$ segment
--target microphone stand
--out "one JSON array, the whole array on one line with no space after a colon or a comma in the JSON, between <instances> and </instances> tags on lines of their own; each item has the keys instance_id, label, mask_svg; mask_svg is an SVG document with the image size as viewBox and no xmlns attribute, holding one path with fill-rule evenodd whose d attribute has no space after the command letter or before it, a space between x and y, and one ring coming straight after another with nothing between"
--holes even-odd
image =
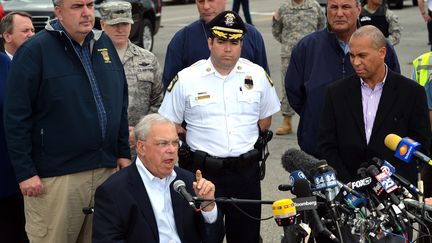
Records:
<instances>
[{"instance_id":1,"label":"microphone stand","mask_svg":"<svg viewBox=\"0 0 432 243\"><path fill-rule=\"evenodd\" d=\"M325 191L325 196L328 203L328 205L330 209L332 219L335 224L337 232L339 236L341 243L344 243L340 226L338 220L339 216L336 210L336 205L334 199L335 198L332 198L330 194L332 189L327 188Z\"/></svg>"},{"instance_id":2,"label":"microphone stand","mask_svg":"<svg viewBox=\"0 0 432 243\"><path fill-rule=\"evenodd\" d=\"M303 242L304 237L307 237L307 233L301 226L297 224L287 226L283 226L284 238L283 236L282 242L285 243L299 243ZM273 204L274 202L275 201L261 200L246 199L228 198L224 198L206 199L197 197L193 197L194 201L199 203L204 202L229 203L248 204Z\"/></svg>"},{"instance_id":3,"label":"microphone stand","mask_svg":"<svg viewBox=\"0 0 432 243\"><path fill-rule=\"evenodd\" d=\"M419 159L414 160L416 161L417 177L417 187L421 193L422 194L418 194L418 198L420 202L423 202L423 195L422 195L424 192L424 186L423 181L421 177L420 164L418 160Z\"/></svg>"},{"instance_id":4,"label":"microphone stand","mask_svg":"<svg viewBox=\"0 0 432 243\"><path fill-rule=\"evenodd\" d=\"M193 200L200 203L203 202L208 202L227 203L232 203L251 204L273 204L274 202L275 201L262 200L246 199L228 198L222 198L206 199L197 197L193 197Z\"/></svg>"},{"instance_id":5,"label":"microphone stand","mask_svg":"<svg viewBox=\"0 0 432 243\"><path fill-rule=\"evenodd\" d=\"M418 195L418 200L423 203L423 207L420 213L421 213L421 218L427 220L426 214L426 210L424 198L424 183L422 179L420 167L420 163L418 159L416 159L415 162L416 162L417 176L417 187L421 193L419 194ZM423 224L423 228L425 225L427 230L428 229L427 225Z\"/></svg>"}]
</instances>

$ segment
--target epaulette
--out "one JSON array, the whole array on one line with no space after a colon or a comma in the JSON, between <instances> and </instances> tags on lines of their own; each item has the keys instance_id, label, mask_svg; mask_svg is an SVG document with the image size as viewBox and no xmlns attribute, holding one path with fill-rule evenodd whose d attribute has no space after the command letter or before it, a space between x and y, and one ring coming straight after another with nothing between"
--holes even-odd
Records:
<instances>
[{"instance_id":1,"label":"epaulette","mask_svg":"<svg viewBox=\"0 0 432 243\"><path fill-rule=\"evenodd\" d=\"M264 71L265 73L265 75L267 79L271 86L272 88L274 85L274 84L272 80L268 74L266 74L268 73Z\"/></svg>"},{"instance_id":2,"label":"epaulette","mask_svg":"<svg viewBox=\"0 0 432 243\"><path fill-rule=\"evenodd\" d=\"M167 89L168 92L172 92L171 91L175 85L178 80L178 73L172 80L168 86Z\"/></svg>"}]
</instances>

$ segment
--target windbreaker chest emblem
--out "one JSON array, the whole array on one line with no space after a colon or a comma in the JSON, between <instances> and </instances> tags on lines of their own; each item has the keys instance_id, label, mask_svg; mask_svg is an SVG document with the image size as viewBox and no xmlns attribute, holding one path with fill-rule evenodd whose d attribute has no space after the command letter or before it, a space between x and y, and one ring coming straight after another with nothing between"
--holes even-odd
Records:
<instances>
[{"instance_id":1,"label":"windbreaker chest emblem","mask_svg":"<svg viewBox=\"0 0 432 243\"><path fill-rule=\"evenodd\" d=\"M98 49L98 53L99 51L105 63L111 63L111 62L108 50L107 48L101 48L103 49Z\"/></svg>"}]
</instances>

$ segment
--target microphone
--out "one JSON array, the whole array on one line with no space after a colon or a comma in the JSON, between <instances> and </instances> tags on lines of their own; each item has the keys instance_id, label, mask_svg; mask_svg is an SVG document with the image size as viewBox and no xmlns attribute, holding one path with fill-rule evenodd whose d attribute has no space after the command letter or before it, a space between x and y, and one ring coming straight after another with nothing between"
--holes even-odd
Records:
<instances>
[{"instance_id":1,"label":"microphone","mask_svg":"<svg viewBox=\"0 0 432 243\"><path fill-rule=\"evenodd\" d=\"M281 191L291 191L293 188L294 187L290 184L281 184L278 186L278 190Z\"/></svg>"},{"instance_id":2,"label":"microphone","mask_svg":"<svg viewBox=\"0 0 432 243\"><path fill-rule=\"evenodd\" d=\"M296 213L297 215L296 207L292 199L286 198L288 199L283 199L275 201L272 205L272 213L276 222L278 226L282 226L284 230L284 235L283 242L303 242L303 239L308 238L310 231L302 227L302 225L296 223Z\"/></svg>"},{"instance_id":3,"label":"microphone","mask_svg":"<svg viewBox=\"0 0 432 243\"><path fill-rule=\"evenodd\" d=\"M173 189L183 197L189 204L193 209L196 209L193 197L192 196L186 189L185 182L182 180L175 180L173 184Z\"/></svg>"},{"instance_id":4,"label":"microphone","mask_svg":"<svg viewBox=\"0 0 432 243\"><path fill-rule=\"evenodd\" d=\"M397 187L396 183L385 173L384 172L380 172L378 168L374 165L370 165L367 169L368 174L373 177L376 178L377 181L386 192L393 204L400 206L400 201L397 197L393 192ZM378 196L382 193L377 193Z\"/></svg>"},{"instance_id":5,"label":"microphone","mask_svg":"<svg viewBox=\"0 0 432 243\"><path fill-rule=\"evenodd\" d=\"M310 155L302 151L297 149L291 148L286 151L282 156L281 160L283 168L287 171L291 173L294 171L299 170L305 173L306 177L310 180L313 176L312 171L315 172L319 166L327 165L327 161L321 161Z\"/></svg>"},{"instance_id":6,"label":"microphone","mask_svg":"<svg viewBox=\"0 0 432 243\"><path fill-rule=\"evenodd\" d=\"M405 206L393 191L398 188L396 184L386 173L379 170L376 165L370 165L367 169L367 173L372 177L376 179L377 182L373 189L379 197L374 197L379 203L379 207L383 206L386 213L390 216L389 218L394 226L396 231L400 231L405 232L406 228L406 223L410 221L404 216L415 219L417 218L405 210ZM385 203L381 206L381 199ZM377 193L376 188L380 187ZM389 199L391 201L386 201ZM385 193L381 192L385 191Z\"/></svg>"},{"instance_id":7,"label":"microphone","mask_svg":"<svg viewBox=\"0 0 432 243\"><path fill-rule=\"evenodd\" d=\"M291 225L295 223L296 209L294 203L291 199L287 198L288 199L283 199L275 201L272 205L272 213L276 222L278 226L287 226Z\"/></svg>"},{"instance_id":8,"label":"microphone","mask_svg":"<svg viewBox=\"0 0 432 243\"><path fill-rule=\"evenodd\" d=\"M430 206L422 202L416 201L418 200L410 199L403 199L404 204L415 208L419 210L423 210L423 209L427 211L432 212L432 206Z\"/></svg>"},{"instance_id":9,"label":"microphone","mask_svg":"<svg viewBox=\"0 0 432 243\"><path fill-rule=\"evenodd\" d=\"M403 186L409 188L409 190L410 190L418 195L422 196L423 194L420 190L411 183L405 178L395 173L395 167L388 162L384 160L384 161L376 157L375 157L370 160L373 162L378 166L380 167L381 171L382 171L390 176L391 176L397 179L402 185Z\"/></svg>"},{"instance_id":10,"label":"microphone","mask_svg":"<svg viewBox=\"0 0 432 243\"><path fill-rule=\"evenodd\" d=\"M283 168L287 171L291 173L297 170L302 171L307 178L311 180L314 179L315 174L319 171L336 171L330 166L329 166L325 160L319 160L312 156L302 151L297 149L291 148L286 151L282 156L281 160ZM353 194L358 197L363 197L361 194L349 187L345 184L337 180L336 181L337 185L342 188L346 191ZM330 174L328 178L331 185L330 187L334 187L333 182L333 178Z\"/></svg>"},{"instance_id":11,"label":"microphone","mask_svg":"<svg viewBox=\"0 0 432 243\"><path fill-rule=\"evenodd\" d=\"M313 228L318 234L322 234L329 238L335 242L339 242L339 241L336 236L323 225L321 220L316 209L313 209L309 211L305 211L305 214L310 213ZM310 185L309 181L305 179L300 179L296 181L295 182L293 193L295 195L298 197L308 197L312 196Z\"/></svg>"},{"instance_id":12,"label":"microphone","mask_svg":"<svg viewBox=\"0 0 432 243\"><path fill-rule=\"evenodd\" d=\"M356 181L355 181L348 183L348 187L349 186L353 189L358 189L363 188L369 186L372 182L372 178L368 176L368 177L363 178Z\"/></svg>"},{"instance_id":13,"label":"microphone","mask_svg":"<svg viewBox=\"0 0 432 243\"><path fill-rule=\"evenodd\" d=\"M386 192L394 206L393 209L398 208L400 211L399 213L397 210L393 210L399 220L400 217L400 212L404 212L403 213L411 219L413 219L422 224L424 224L422 220L416 216L411 214L405 209L405 205L393 192L393 187L397 188L396 184L393 186L394 182L385 172L380 172L376 166L372 165L368 167L367 171L371 176L375 176L377 180L382 186ZM401 222L402 226L404 226L403 229L405 229L404 222Z\"/></svg>"},{"instance_id":14,"label":"microphone","mask_svg":"<svg viewBox=\"0 0 432 243\"><path fill-rule=\"evenodd\" d=\"M419 151L417 151L421 148L421 144L407 137L403 138L403 140L400 136L393 134L388 134L386 137L384 142L387 147L393 151L395 151L395 157L396 157L407 163L410 163L413 155L415 157L419 160L432 166L432 159L427 156Z\"/></svg>"},{"instance_id":15,"label":"microphone","mask_svg":"<svg viewBox=\"0 0 432 243\"><path fill-rule=\"evenodd\" d=\"M294 185L295 181L299 179L307 179L304 173L300 170L297 170L290 172L290 181L291 185Z\"/></svg>"}]
</instances>

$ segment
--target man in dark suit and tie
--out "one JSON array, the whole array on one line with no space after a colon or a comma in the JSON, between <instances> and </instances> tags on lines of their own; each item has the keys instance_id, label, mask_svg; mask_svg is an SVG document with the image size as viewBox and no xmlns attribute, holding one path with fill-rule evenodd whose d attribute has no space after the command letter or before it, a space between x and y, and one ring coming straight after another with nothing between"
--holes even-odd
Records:
<instances>
[{"instance_id":1,"label":"man in dark suit and tie","mask_svg":"<svg viewBox=\"0 0 432 243\"><path fill-rule=\"evenodd\" d=\"M174 181L183 180L188 191L204 199L214 199L215 188L214 184L203 178L199 170L194 175L190 172L175 166L179 144L179 140L174 123L158 114L151 114L144 117L135 127L134 131L137 142L136 146L137 156L135 163L113 175L96 190L95 199L95 208L93 224L93 242L171 242L176 243L223 242L223 221L215 202L203 202L198 210L192 208L186 200L182 198L180 194L174 191L172 185Z\"/></svg>"},{"instance_id":2,"label":"man in dark suit and tie","mask_svg":"<svg viewBox=\"0 0 432 243\"><path fill-rule=\"evenodd\" d=\"M414 184L416 180L416 169L414 163L409 164L398 161L393 156L394 152L387 148L384 143L384 139L388 134L393 133L403 137L409 137L421 143L423 153L429 154L430 140L430 130L428 112L425 92L423 88L413 81L390 70L384 62L386 54L386 45L385 38L375 26L364 26L357 30L351 37L349 44L350 59L356 75L340 80L329 86L326 97L323 111L321 117L318 141L320 151L324 159L337 170L338 178L345 182L351 181L357 178L357 170L361 164L374 157L389 161L395 166L398 173L408 179Z\"/></svg>"},{"instance_id":3,"label":"man in dark suit and tie","mask_svg":"<svg viewBox=\"0 0 432 243\"><path fill-rule=\"evenodd\" d=\"M6 93L6 82L13 56L18 48L28 39L34 35L34 28L32 24L31 17L28 13L19 11L12 11L2 18L0 24L0 90L0 115L1 119L0 124L0 211L0 232L1 240L5 242L24 243L29 242L25 230L24 201L8 154L5 135L3 116L3 104Z\"/></svg>"}]
</instances>

